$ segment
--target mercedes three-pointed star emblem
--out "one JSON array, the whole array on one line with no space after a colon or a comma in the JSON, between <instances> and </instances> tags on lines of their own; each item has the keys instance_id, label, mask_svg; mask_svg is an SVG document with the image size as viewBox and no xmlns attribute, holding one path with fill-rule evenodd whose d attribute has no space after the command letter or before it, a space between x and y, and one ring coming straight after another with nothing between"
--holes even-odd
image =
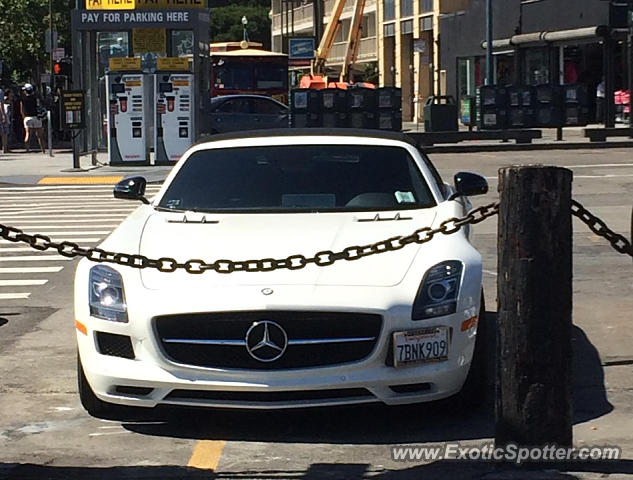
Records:
<instances>
[{"instance_id":1,"label":"mercedes three-pointed star emblem","mask_svg":"<svg viewBox=\"0 0 633 480\"><path fill-rule=\"evenodd\" d=\"M275 322L268 320L261 320L263 321L254 322L248 330L246 334L246 348L249 354L255 359L262 362L271 362L280 358L285 352L288 345L288 338L286 333L282 327Z\"/></svg>"}]
</instances>

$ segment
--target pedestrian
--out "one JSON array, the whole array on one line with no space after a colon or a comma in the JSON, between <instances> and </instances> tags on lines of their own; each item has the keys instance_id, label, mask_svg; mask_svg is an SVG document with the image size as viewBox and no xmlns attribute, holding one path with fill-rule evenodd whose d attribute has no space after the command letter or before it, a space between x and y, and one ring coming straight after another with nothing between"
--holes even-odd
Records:
<instances>
[{"instance_id":1,"label":"pedestrian","mask_svg":"<svg viewBox=\"0 0 633 480\"><path fill-rule=\"evenodd\" d=\"M9 135L12 129L13 114L12 110L13 98L13 93L9 90L4 91L4 93L0 87L0 135L2 142L3 153L10 153L9 144Z\"/></svg>"},{"instance_id":2,"label":"pedestrian","mask_svg":"<svg viewBox=\"0 0 633 480\"><path fill-rule=\"evenodd\" d=\"M605 120L604 116L605 104L605 90L604 77L602 77L601 82L597 85L596 92L596 123L604 123Z\"/></svg>"},{"instance_id":3,"label":"pedestrian","mask_svg":"<svg viewBox=\"0 0 633 480\"><path fill-rule=\"evenodd\" d=\"M30 140L34 132L35 136L36 136L42 152L45 153L45 148L43 134L42 121L38 118L39 102L35 94L33 86L29 83L26 83L23 87L23 97L20 106L25 132L24 141L26 152L29 152L30 148Z\"/></svg>"}]
</instances>

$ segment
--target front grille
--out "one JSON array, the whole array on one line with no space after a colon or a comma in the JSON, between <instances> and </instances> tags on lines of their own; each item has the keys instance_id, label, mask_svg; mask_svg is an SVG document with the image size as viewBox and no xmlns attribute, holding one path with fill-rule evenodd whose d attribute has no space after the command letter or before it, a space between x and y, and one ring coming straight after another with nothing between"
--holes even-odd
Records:
<instances>
[{"instance_id":1,"label":"front grille","mask_svg":"<svg viewBox=\"0 0 633 480\"><path fill-rule=\"evenodd\" d=\"M166 396L164 400L181 401L190 401L201 400L221 402L233 401L238 402L281 402L310 401L331 400L355 398L370 398L374 397L372 393L363 388L348 388L346 389L335 389L300 391L266 392L211 391L205 390L186 390L184 389L174 390Z\"/></svg>"},{"instance_id":2,"label":"front grille","mask_svg":"<svg viewBox=\"0 0 633 480\"><path fill-rule=\"evenodd\" d=\"M306 368L341 364L362 360L372 352L380 333L382 322L381 315L352 313L326 312L277 311L221 312L169 315L154 318L154 328L165 355L174 362L201 367L268 370ZM253 324L265 320L275 322L286 332L288 343L287 348L281 357L273 361L263 362L252 357L246 347L246 334ZM278 344L284 340L281 336L274 337L270 337Z\"/></svg>"},{"instance_id":3,"label":"front grille","mask_svg":"<svg viewBox=\"0 0 633 480\"><path fill-rule=\"evenodd\" d=\"M116 334L101 332L96 332L96 336L99 353L105 355L130 359L134 359L135 357L130 337Z\"/></svg>"}]
</instances>

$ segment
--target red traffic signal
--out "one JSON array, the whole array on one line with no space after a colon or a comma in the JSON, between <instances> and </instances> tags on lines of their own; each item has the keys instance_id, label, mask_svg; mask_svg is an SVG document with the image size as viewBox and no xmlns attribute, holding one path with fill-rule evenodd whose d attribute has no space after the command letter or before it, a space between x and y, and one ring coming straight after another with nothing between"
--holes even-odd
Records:
<instances>
[{"instance_id":1,"label":"red traffic signal","mask_svg":"<svg viewBox=\"0 0 633 480\"><path fill-rule=\"evenodd\" d=\"M64 75L70 78L72 77L72 62L71 58L64 58L60 60L53 63L53 75Z\"/></svg>"}]
</instances>

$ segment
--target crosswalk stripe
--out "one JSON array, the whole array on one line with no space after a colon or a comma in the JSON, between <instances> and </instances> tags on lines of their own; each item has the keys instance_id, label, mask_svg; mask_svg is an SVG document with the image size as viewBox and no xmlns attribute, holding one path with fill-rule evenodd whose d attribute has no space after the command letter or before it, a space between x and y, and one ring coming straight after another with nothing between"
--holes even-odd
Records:
<instances>
[{"instance_id":1,"label":"crosswalk stripe","mask_svg":"<svg viewBox=\"0 0 633 480\"><path fill-rule=\"evenodd\" d=\"M39 234L47 236L54 242L71 241L83 247L88 248L99 242L140 206L140 202L131 202L113 198L111 185L93 186L88 185L66 186L48 185L40 187L0 187L0 223L18 228L29 234ZM62 256L54 249L37 252L24 242L13 242L3 239L0 242L0 300L24 300L29 298L36 289L48 283L54 274L63 270L67 262L75 258ZM146 189L146 198L153 198L162 186L153 184Z\"/></svg>"},{"instance_id":2,"label":"crosswalk stripe","mask_svg":"<svg viewBox=\"0 0 633 480\"><path fill-rule=\"evenodd\" d=\"M51 261L70 260L73 258L65 257L60 255L54 254L52 255L43 253L42 254L36 255L16 256L0 257L0 262L26 261Z\"/></svg>"},{"instance_id":3,"label":"crosswalk stripe","mask_svg":"<svg viewBox=\"0 0 633 480\"><path fill-rule=\"evenodd\" d=\"M58 229L62 230L67 229L75 229L75 232L78 227L77 225L29 225L28 228L32 230L37 230L39 231L51 229ZM94 227L110 227L113 229L120 224L118 223L111 224L100 224ZM22 222L17 222L17 224L12 226L20 228Z\"/></svg>"},{"instance_id":4,"label":"crosswalk stripe","mask_svg":"<svg viewBox=\"0 0 633 480\"><path fill-rule=\"evenodd\" d=\"M123 213L106 214L100 213L86 213L82 214L64 214L63 219L81 219L77 221L83 221L83 219L95 219L95 221L109 220L114 219L125 219L127 215ZM33 214L26 214L24 215L16 215L11 217L11 220L15 220L34 221L41 222L41 215Z\"/></svg>"},{"instance_id":5,"label":"crosswalk stripe","mask_svg":"<svg viewBox=\"0 0 633 480\"><path fill-rule=\"evenodd\" d=\"M4 280L0 279L0 287L15 286L22 286L43 285L49 281L45 279L31 280Z\"/></svg>"},{"instance_id":6,"label":"crosswalk stripe","mask_svg":"<svg viewBox=\"0 0 633 480\"><path fill-rule=\"evenodd\" d=\"M6 187L0 187L0 192L20 192L29 191L36 194L40 192L52 191L52 192L61 190L72 191L92 192L101 190L104 191L112 191L113 187L110 185L53 185L47 186L34 186L18 187L14 186ZM146 191L158 190L162 187L162 183L160 184L148 184L146 187Z\"/></svg>"},{"instance_id":7,"label":"crosswalk stripe","mask_svg":"<svg viewBox=\"0 0 633 480\"><path fill-rule=\"evenodd\" d=\"M30 294L29 292L24 292L22 293L0 293L0 300L25 299L29 298Z\"/></svg>"},{"instance_id":8,"label":"crosswalk stripe","mask_svg":"<svg viewBox=\"0 0 633 480\"><path fill-rule=\"evenodd\" d=\"M74 238L73 241L77 243L95 243L100 241L103 237L81 237L79 238ZM22 245L16 242L12 242L8 240L0 240L0 245L4 245L8 244L15 245ZM0 247L0 251L9 251L9 248ZM30 246L25 245L24 248L31 250ZM54 239L52 240L59 241Z\"/></svg>"},{"instance_id":9,"label":"crosswalk stripe","mask_svg":"<svg viewBox=\"0 0 633 480\"><path fill-rule=\"evenodd\" d=\"M28 274L37 273L56 273L62 270L64 268L61 266L54 266L52 267L0 267L0 274L17 274L30 273Z\"/></svg>"},{"instance_id":10,"label":"crosswalk stripe","mask_svg":"<svg viewBox=\"0 0 633 480\"><path fill-rule=\"evenodd\" d=\"M23 300L30 297L32 295L28 292L23 292L25 293L0 293L0 300Z\"/></svg>"},{"instance_id":11,"label":"crosswalk stripe","mask_svg":"<svg viewBox=\"0 0 633 480\"><path fill-rule=\"evenodd\" d=\"M110 221L117 220L112 218L102 219L87 218L85 219L67 219L55 219L55 223L78 223L82 224L89 223L98 223L106 221ZM19 220L19 224L41 223L42 219L41 218L37 220L29 220L11 219L14 220ZM108 226L118 226L120 222L113 224L108 224ZM122 217L121 220L125 220L125 217ZM67 228L74 228L72 225ZM28 227L31 228L36 228L34 227ZM106 226L105 224L101 226Z\"/></svg>"},{"instance_id":12,"label":"crosswalk stripe","mask_svg":"<svg viewBox=\"0 0 633 480\"><path fill-rule=\"evenodd\" d=\"M4 247L0 246L0 255L1 255L8 252L10 252L31 251L31 247L28 245L24 244L24 245L16 247Z\"/></svg>"},{"instance_id":13,"label":"crosswalk stripe","mask_svg":"<svg viewBox=\"0 0 633 480\"><path fill-rule=\"evenodd\" d=\"M82 236L87 234L98 235L109 234L113 230L85 230L80 232L76 231L75 232L55 231L39 231L35 233L37 233L49 236L50 237L58 236L61 237L71 237Z\"/></svg>"}]
</instances>

